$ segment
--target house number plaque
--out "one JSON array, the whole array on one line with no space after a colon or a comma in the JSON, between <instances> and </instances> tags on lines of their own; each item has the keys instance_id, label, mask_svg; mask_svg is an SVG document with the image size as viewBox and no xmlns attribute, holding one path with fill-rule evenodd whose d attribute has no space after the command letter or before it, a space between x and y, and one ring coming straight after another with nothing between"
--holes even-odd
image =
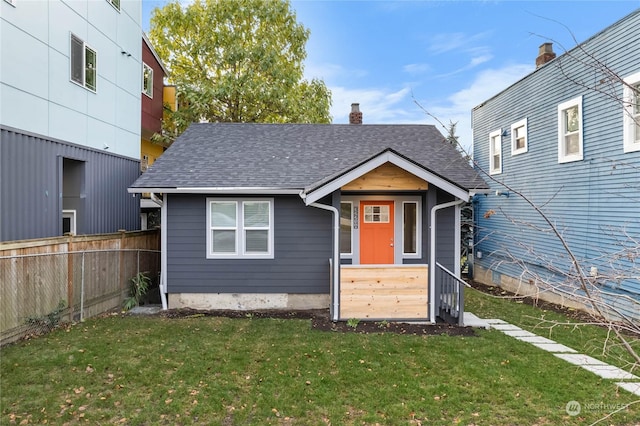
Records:
<instances>
[{"instance_id":1,"label":"house number plaque","mask_svg":"<svg viewBox=\"0 0 640 426\"><path fill-rule=\"evenodd\" d=\"M352 223L353 229L358 229L358 225L359 221L358 219L359 209L357 206L354 206L353 209L353 225Z\"/></svg>"}]
</instances>

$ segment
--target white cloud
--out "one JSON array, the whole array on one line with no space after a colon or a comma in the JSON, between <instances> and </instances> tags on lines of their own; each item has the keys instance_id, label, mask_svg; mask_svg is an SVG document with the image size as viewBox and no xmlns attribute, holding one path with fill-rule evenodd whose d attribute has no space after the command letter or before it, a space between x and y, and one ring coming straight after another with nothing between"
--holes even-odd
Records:
<instances>
[{"instance_id":1,"label":"white cloud","mask_svg":"<svg viewBox=\"0 0 640 426\"><path fill-rule=\"evenodd\" d=\"M456 50L468 51L475 48L472 46L479 41L487 37L491 33L488 31L470 35L461 32L437 34L429 39L429 45L428 50L434 54L439 54Z\"/></svg>"},{"instance_id":2,"label":"white cloud","mask_svg":"<svg viewBox=\"0 0 640 426\"><path fill-rule=\"evenodd\" d=\"M403 71L407 73L415 75L416 74L423 74L427 72L431 69L431 65L424 63L420 63L416 64L408 64L403 67Z\"/></svg>"},{"instance_id":3,"label":"white cloud","mask_svg":"<svg viewBox=\"0 0 640 426\"><path fill-rule=\"evenodd\" d=\"M328 87L332 92L332 97L333 103L331 109L331 113L334 123L348 123L348 117L352 103L360 103L360 109L363 113L363 123L368 124L401 123L407 120L416 121L411 120L411 116L415 114L405 106L407 102L411 97L411 91L409 87L404 87L398 90L391 90L379 88L349 89L340 86L332 87Z\"/></svg>"},{"instance_id":4,"label":"white cloud","mask_svg":"<svg viewBox=\"0 0 640 426\"><path fill-rule=\"evenodd\" d=\"M448 125L449 121L457 122L457 132L460 142L468 151L472 144L471 113L472 109L481 103L502 91L532 71L533 67L529 64L513 64L497 69L487 69L477 74L470 85L448 96L445 101L439 104L423 104L424 108Z\"/></svg>"}]
</instances>

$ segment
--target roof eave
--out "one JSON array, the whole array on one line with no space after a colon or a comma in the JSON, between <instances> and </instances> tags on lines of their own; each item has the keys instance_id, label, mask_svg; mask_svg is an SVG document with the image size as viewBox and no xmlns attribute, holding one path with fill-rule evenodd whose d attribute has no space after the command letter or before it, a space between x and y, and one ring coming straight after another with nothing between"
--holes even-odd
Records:
<instances>
[{"instance_id":1,"label":"roof eave","mask_svg":"<svg viewBox=\"0 0 640 426\"><path fill-rule=\"evenodd\" d=\"M129 193L171 193L194 194L240 194L244 195L253 194L290 195L299 195L303 188L289 188L267 187L131 187L127 189Z\"/></svg>"}]
</instances>

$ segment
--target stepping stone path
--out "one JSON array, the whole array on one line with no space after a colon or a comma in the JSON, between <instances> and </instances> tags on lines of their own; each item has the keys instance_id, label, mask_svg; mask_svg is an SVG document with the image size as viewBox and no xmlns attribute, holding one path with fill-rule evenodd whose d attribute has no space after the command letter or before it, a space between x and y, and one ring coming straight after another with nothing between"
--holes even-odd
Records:
<instances>
[{"instance_id":1,"label":"stepping stone path","mask_svg":"<svg viewBox=\"0 0 640 426\"><path fill-rule=\"evenodd\" d=\"M584 354L579 354L576 350L525 330L499 319L485 319L486 323L492 328L500 331L509 336L521 341L529 343L541 349L551 353L555 356L595 374L604 379L619 380L626 380L623 382L614 382L617 386L640 397L640 377L632 374L626 371Z\"/></svg>"}]
</instances>

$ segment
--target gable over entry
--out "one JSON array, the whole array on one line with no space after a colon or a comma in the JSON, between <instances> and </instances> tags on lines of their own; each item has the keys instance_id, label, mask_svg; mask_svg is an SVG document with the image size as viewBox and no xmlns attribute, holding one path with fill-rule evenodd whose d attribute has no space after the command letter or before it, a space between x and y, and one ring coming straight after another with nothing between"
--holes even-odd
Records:
<instances>
[{"instance_id":1,"label":"gable over entry","mask_svg":"<svg viewBox=\"0 0 640 426\"><path fill-rule=\"evenodd\" d=\"M334 266L332 288L332 317L337 320L349 318L411 320L421 319L435 321L435 307L428 302L435 292L435 266L436 258L459 273L460 232L459 205L470 197L468 192L389 149L347 171L301 194L307 205L333 210L335 220L334 259L341 259ZM436 235L452 244L448 253L435 254L439 250ZM437 216L438 198L447 198L448 211ZM316 201L332 194L333 206L327 206Z\"/></svg>"}]
</instances>

